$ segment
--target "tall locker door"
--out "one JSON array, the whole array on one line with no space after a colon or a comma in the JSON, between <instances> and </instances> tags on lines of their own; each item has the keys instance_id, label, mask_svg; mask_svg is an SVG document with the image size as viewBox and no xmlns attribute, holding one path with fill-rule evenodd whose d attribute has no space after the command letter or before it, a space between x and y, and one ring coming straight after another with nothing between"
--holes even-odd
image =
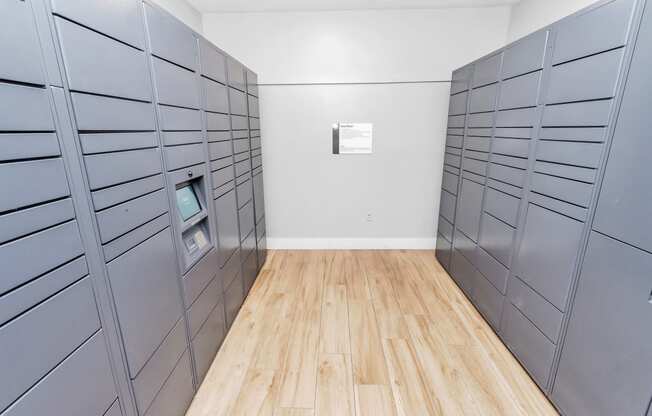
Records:
<instances>
[{"instance_id":1,"label":"tall locker door","mask_svg":"<svg viewBox=\"0 0 652 416\"><path fill-rule=\"evenodd\" d=\"M81 228L80 210L85 204L74 194L75 187L69 179L73 163L65 145L72 135L59 72L48 72L57 67L49 26L42 3L30 1L2 1L0 5L0 57L0 228L0 414L4 416L59 415L82 416L101 416L112 410L117 415L122 414L113 372L108 343L106 316L100 314L98 276L89 267L87 243L94 241Z\"/></svg>"},{"instance_id":2,"label":"tall locker door","mask_svg":"<svg viewBox=\"0 0 652 416\"><path fill-rule=\"evenodd\" d=\"M649 302L652 285L652 255L594 231L591 236L581 275L570 321L552 394L560 409L569 415L642 415L646 412L652 390L652 333L649 326L652 321L652 306Z\"/></svg>"},{"instance_id":3,"label":"tall locker door","mask_svg":"<svg viewBox=\"0 0 652 416\"><path fill-rule=\"evenodd\" d=\"M649 69L652 64L652 12L648 6L645 11L635 48L603 181L588 249L583 265L566 337L552 394L564 413L576 415L642 415L647 411L652 391L652 334L650 327L652 316L651 292L652 286L652 244L649 236L652 229L649 213L652 148L649 137L652 81L649 76Z\"/></svg>"}]
</instances>

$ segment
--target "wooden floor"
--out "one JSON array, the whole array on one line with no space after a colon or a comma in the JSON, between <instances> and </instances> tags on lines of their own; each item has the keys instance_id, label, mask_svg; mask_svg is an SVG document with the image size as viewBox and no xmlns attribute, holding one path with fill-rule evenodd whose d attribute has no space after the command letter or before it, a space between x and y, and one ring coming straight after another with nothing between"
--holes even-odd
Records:
<instances>
[{"instance_id":1,"label":"wooden floor","mask_svg":"<svg viewBox=\"0 0 652 416\"><path fill-rule=\"evenodd\" d=\"M317 415L386 415L409 416L434 415L556 415L555 410L437 262L432 251L271 251L268 259L186 416L251 415L298 416Z\"/></svg>"}]
</instances>

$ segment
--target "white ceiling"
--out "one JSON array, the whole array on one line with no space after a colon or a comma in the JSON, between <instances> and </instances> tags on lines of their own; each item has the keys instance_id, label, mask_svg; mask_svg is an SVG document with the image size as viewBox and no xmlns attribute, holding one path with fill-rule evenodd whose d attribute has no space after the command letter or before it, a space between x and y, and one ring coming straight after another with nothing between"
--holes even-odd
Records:
<instances>
[{"instance_id":1,"label":"white ceiling","mask_svg":"<svg viewBox=\"0 0 652 416\"><path fill-rule=\"evenodd\" d=\"M390 9L426 9L460 7L482 7L508 5L516 4L521 0L186 0L202 13L215 12L268 12L291 11L318 11L341 10Z\"/></svg>"}]
</instances>

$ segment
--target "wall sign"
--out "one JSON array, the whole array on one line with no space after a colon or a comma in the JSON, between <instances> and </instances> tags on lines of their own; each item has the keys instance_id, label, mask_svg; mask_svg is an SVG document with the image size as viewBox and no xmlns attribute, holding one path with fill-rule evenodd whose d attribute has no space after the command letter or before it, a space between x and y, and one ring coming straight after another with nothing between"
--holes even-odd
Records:
<instances>
[{"instance_id":1,"label":"wall sign","mask_svg":"<svg viewBox=\"0 0 652 416\"><path fill-rule=\"evenodd\" d=\"M338 123L333 125L333 154L368 154L372 153L373 127L373 123Z\"/></svg>"}]
</instances>

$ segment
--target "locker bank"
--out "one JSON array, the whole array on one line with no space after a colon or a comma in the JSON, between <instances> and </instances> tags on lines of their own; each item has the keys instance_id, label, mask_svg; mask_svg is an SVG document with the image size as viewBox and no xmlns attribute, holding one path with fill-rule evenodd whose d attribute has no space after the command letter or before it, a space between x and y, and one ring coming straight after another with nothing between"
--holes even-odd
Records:
<instances>
[{"instance_id":1,"label":"locker bank","mask_svg":"<svg viewBox=\"0 0 652 416\"><path fill-rule=\"evenodd\" d=\"M488 0L375 2L178 0L1 0L0 29L0 416L429 415L652 415L652 223L649 218L652 105L652 4L644 0Z\"/></svg>"}]
</instances>

